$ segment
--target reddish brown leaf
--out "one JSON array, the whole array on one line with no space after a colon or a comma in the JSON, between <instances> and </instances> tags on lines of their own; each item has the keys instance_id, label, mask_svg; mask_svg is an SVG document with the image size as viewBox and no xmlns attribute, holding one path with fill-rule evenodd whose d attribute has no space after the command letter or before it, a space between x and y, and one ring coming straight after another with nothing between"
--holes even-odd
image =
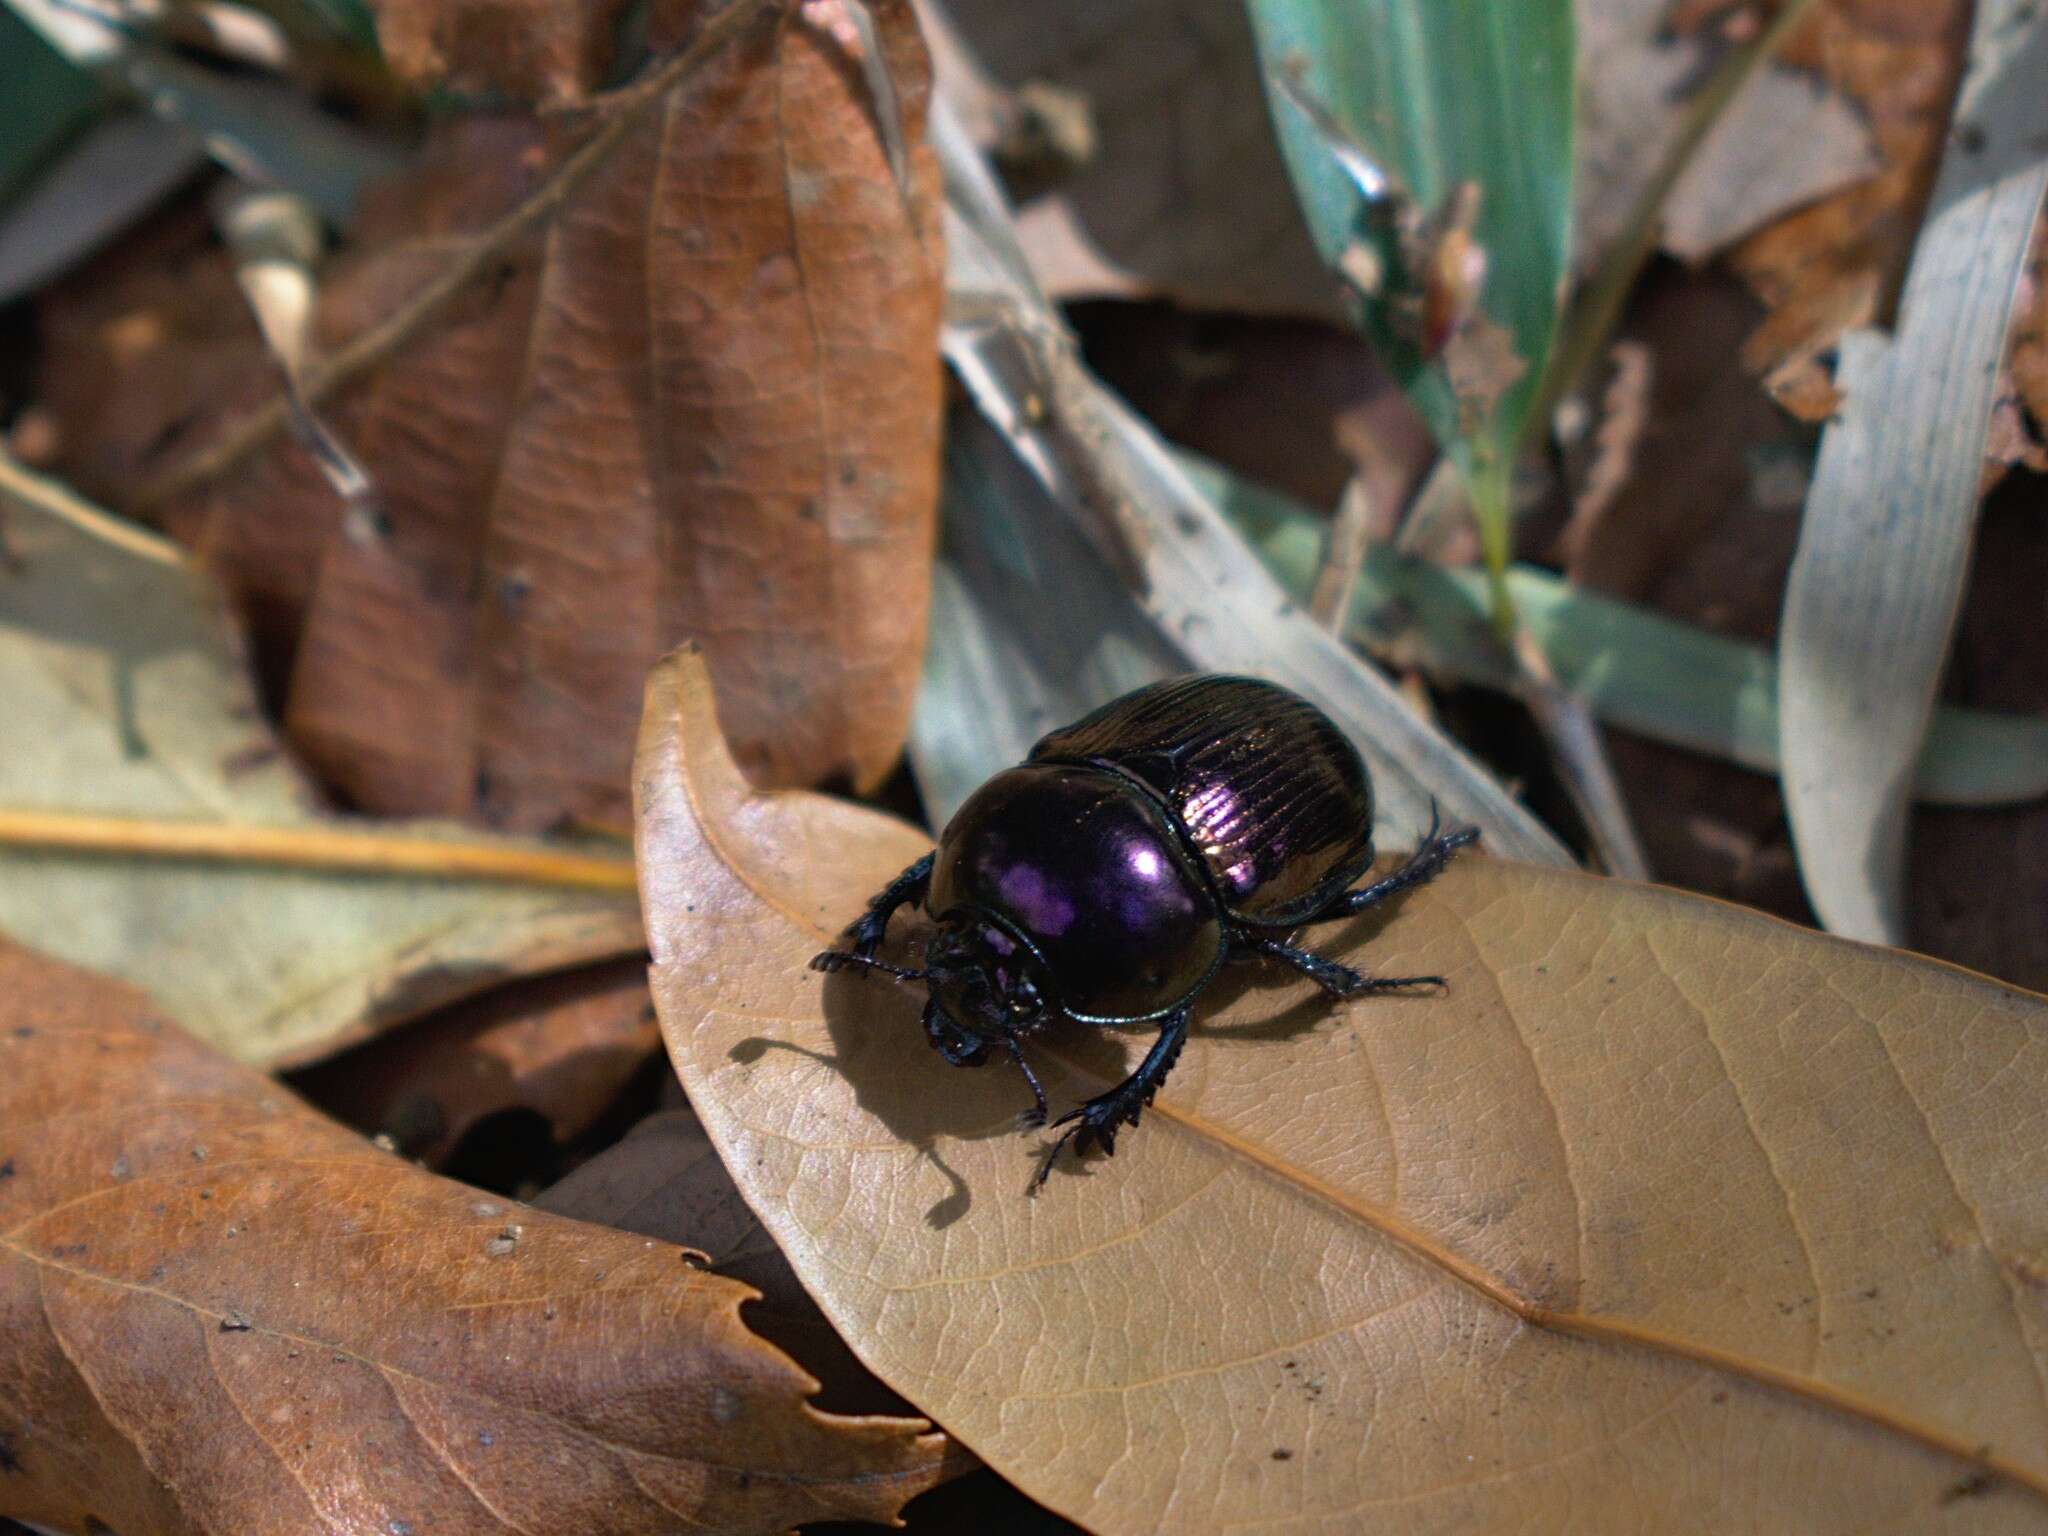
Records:
<instances>
[{"instance_id":1,"label":"reddish brown leaf","mask_svg":"<svg viewBox=\"0 0 2048 1536\"><path fill-rule=\"evenodd\" d=\"M471 813L507 827L538 828L572 816L622 826L641 677L657 655L687 635L705 644L746 766L766 782L879 781L900 751L921 656L937 485L941 265L935 167L922 136L929 73L907 0L876 6L883 47L903 100L916 195L908 206L891 173L860 70L840 39L778 8L662 100L540 233L335 407L336 418L380 487L389 536L364 542L342 532L333 494L288 443L171 510L175 530L207 551L282 649L295 646L286 722L296 745L359 805L382 812ZM388 314L551 175L607 108L444 121L416 174L364 214L359 262L327 283L319 334L330 350ZM683 35L701 6L660 7L651 24L660 42ZM510 69L480 41L446 68ZM425 9L404 8L402 27L434 34ZM432 12L467 39L466 11Z\"/></svg>"},{"instance_id":2,"label":"reddish brown leaf","mask_svg":"<svg viewBox=\"0 0 2048 1536\"><path fill-rule=\"evenodd\" d=\"M371 1133L390 1135L401 1153L439 1167L468 1131L494 1112L525 1108L541 1114L559 1141L584 1132L611 1105L634 1072L659 1049L659 1035L642 957L557 973L499 989L297 1075L295 1084L324 1109Z\"/></svg>"},{"instance_id":3,"label":"reddish brown leaf","mask_svg":"<svg viewBox=\"0 0 2048 1536\"><path fill-rule=\"evenodd\" d=\"M942 1443L908 1419L830 1417L807 1405L808 1377L738 1320L748 1288L695 1267L688 1251L509 1204L423 1172L316 1115L266 1078L206 1050L157 1017L139 992L9 947L0 950L0 1514L67 1531L113 1528L126 1536L314 1530L481 1532L775 1531L809 1518L889 1518L905 1498L936 1481Z\"/></svg>"}]
</instances>

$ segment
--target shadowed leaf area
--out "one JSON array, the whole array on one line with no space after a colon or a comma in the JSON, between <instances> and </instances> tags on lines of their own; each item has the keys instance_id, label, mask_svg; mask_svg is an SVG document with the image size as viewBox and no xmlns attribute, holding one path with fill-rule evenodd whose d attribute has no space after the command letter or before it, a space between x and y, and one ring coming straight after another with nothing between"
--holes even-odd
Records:
<instances>
[{"instance_id":1,"label":"shadowed leaf area","mask_svg":"<svg viewBox=\"0 0 2048 1536\"><path fill-rule=\"evenodd\" d=\"M938 1478L944 1442L913 1419L824 1415L806 1404L811 1378L739 1321L750 1287L700 1269L688 1249L539 1212L425 1173L315 1114L270 1080L201 1046L157 1015L139 991L0 945L0 1513L61 1531L112 1530L130 1536L334 1530L419 1533L781 1531L802 1520L883 1519Z\"/></svg>"},{"instance_id":2,"label":"shadowed leaf area","mask_svg":"<svg viewBox=\"0 0 2048 1536\"><path fill-rule=\"evenodd\" d=\"M1176 1075L1113 1160L1061 1165L1038 1198L1025 1195L1040 1140L1014 1128L1028 1095L1012 1071L951 1069L924 1045L914 989L808 972L806 963L927 840L889 817L813 795L750 791L723 746L702 661L683 653L653 678L637 767L640 853L658 1002L670 1051L716 1146L800 1278L868 1366L1033 1498L1096 1531L1562 1529L1604 1531L2048 1531L2048 1118L2037 1089L2048 1064L2048 1010L2039 999L1924 960L1841 942L1670 891L1469 857L1390 913L1324 931L1320 950L1382 974L1444 973L1448 994L1329 1002L1295 977L1248 966L1211 987ZM1046 1035L1038 1062L1057 1110L1115 1080L1145 1038L1077 1031ZM918 940L908 923L886 951L901 958Z\"/></svg>"}]
</instances>

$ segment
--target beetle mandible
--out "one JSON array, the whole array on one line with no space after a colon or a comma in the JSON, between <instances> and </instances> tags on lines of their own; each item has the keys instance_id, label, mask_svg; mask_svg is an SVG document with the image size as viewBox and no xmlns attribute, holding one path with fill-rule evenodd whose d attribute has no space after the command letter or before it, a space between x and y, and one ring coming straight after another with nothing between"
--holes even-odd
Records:
<instances>
[{"instance_id":1,"label":"beetle mandible","mask_svg":"<svg viewBox=\"0 0 2048 1536\"><path fill-rule=\"evenodd\" d=\"M1045 1125L1047 1099L1023 1052L1023 1041L1062 1016L1095 1026L1156 1021L1159 1033L1139 1067L1122 1082L1055 1121L1067 1128L1045 1153L1031 1187L1041 1187L1063 1146L1113 1153L1118 1126L1135 1124L1168 1075L1186 1038L1193 1001L1231 954L1261 954L1292 966L1342 998L1443 983L1441 976L1374 978L1286 942L1291 929L1350 916L1435 877L1478 829L1442 830L1434 815L1428 836L1400 870L1354 891L1373 859L1371 778L1353 743L1312 703L1272 683L1241 676L1196 675L1145 686L1042 738L1023 764L995 775L961 805L935 848L884 888L845 933L853 948L822 952L810 964L822 972L858 967L928 984L923 1023L931 1044L954 1066L980 1066L998 1046L1016 1062L1036 1101L1023 1123ZM917 970L875 958L893 913L916 902L937 922Z\"/></svg>"}]
</instances>

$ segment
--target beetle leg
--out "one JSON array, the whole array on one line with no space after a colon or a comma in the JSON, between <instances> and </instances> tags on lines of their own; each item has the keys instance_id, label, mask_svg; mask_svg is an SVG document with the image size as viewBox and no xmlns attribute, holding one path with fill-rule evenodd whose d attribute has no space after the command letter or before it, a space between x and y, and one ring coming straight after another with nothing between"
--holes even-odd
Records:
<instances>
[{"instance_id":1,"label":"beetle leg","mask_svg":"<svg viewBox=\"0 0 2048 1536\"><path fill-rule=\"evenodd\" d=\"M1012 1031L1004 1029L1003 1042L1023 1075L1035 1099L1035 1107L1022 1113L1019 1118L1021 1127L1031 1129L1042 1127L1046 1122L1049 1108L1042 1086L1025 1058L1020 1040Z\"/></svg>"},{"instance_id":2,"label":"beetle leg","mask_svg":"<svg viewBox=\"0 0 2048 1536\"><path fill-rule=\"evenodd\" d=\"M1458 850L1476 841L1480 834L1478 828L1469 826L1455 828L1447 833L1440 831L1440 818L1433 800L1430 831L1405 865L1394 873L1360 889L1345 893L1308 922L1323 922L1360 913L1390 897L1434 879Z\"/></svg>"},{"instance_id":3,"label":"beetle leg","mask_svg":"<svg viewBox=\"0 0 2048 1536\"><path fill-rule=\"evenodd\" d=\"M948 1063L955 1066L980 1066L987 1060L987 1043L963 1030L944 1013L935 999L927 1003L923 1016L923 1022L929 1041Z\"/></svg>"},{"instance_id":4,"label":"beetle leg","mask_svg":"<svg viewBox=\"0 0 2048 1536\"><path fill-rule=\"evenodd\" d=\"M864 914L846 929L843 936L854 941L849 959L872 961L883 940L890 919L899 907L923 900L928 889L936 855L928 854L907 868L871 900ZM830 955L846 953L829 951L813 959L812 968L822 970L840 969L848 960L831 960Z\"/></svg>"},{"instance_id":5,"label":"beetle leg","mask_svg":"<svg viewBox=\"0 0 2048 1536\"><path fill-rule=\"evenodd\" d=\"M1055 1124L1068 1126L1043 1157L1032 1186L1034 1192L1045 1183L1054 1162L1071 1139L1078 1155L1093 1145L1100 1145L1105 1155L1113 1155L1117 1128L1125 1122L1135 1127L1143 1108L1152 1101L1177 1059L1187 1035L1190 1011L1184 1007L1170 1014L1161 1022L1160 1032L1140 1066L1124 1082L1063 1115Z\"/></svg>"},{"instance_id":6,"label":"beetle leg","mask_svg":"<svg viewBox=\"0 0 2048 1536\"><path fill-rule=\"evenodd\" d=\"M1331 994L1347 998L1419 986L1444 986L1444 977L1424 976L1393 978L1368 977L1345 965L1311 953L1277 939L1248 934L1240 940L1245 946L1284 962L1305 974Z\"/></svg>"}]
</instances>

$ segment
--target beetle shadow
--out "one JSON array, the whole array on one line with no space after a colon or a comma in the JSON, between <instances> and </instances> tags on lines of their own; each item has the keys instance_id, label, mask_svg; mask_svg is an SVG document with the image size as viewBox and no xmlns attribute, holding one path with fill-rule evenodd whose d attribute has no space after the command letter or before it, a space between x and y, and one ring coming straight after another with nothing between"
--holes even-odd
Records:
<instances>
[{"instance_id":1,"label":"beetle shadow","mask_svg":"<svg viewBox=\"0 0 2048 1536\"><path fill-rule=\"evenodd\" d=\"M1027 1190L1051 1135L1022 1126L1019 1118L1033 1103L1028 1087L1007 1054L995 1049L980 1067L957 1067L945 1061L925 1038L921 1017L926 996L923 986L842 970L822 976L822 1014L834 1048L827 1053L760 1036L737 1043L730 1053L736 1061L756 1060L769 1049L792 1050L837 1071L852 1088L859 1106L932 1163L948 1181L951 1189L924 1214L928 1225L940 1230L963 1217L972 1204L972 1190L938 1150L940 1140L1015 1139L1023 1165L1020 1187ZM1027 1056L1046 1087L1054 1116L1121 1078L1128 1068L1116 1036L1086 1026L1061 1022L1026 1044Z\"/></svg>"}]
</instances>

